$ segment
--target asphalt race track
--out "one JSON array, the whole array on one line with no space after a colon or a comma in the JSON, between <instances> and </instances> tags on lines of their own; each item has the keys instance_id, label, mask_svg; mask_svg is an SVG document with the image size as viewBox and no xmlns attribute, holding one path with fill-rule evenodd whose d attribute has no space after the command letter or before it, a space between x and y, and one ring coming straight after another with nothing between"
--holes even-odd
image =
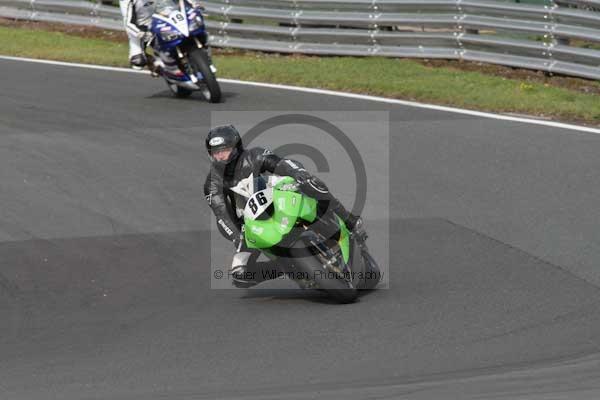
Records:
<instances>
[{"instance_id":1,"label":"asphalt race track","mask_svg":"<svg viewBox=\"0 0 600 400\"><path fill-rule=\"evenodd\" d=\"M600 174L600 135L354 99L224 83L225 104L211 105L199 99L171 99L163 83L144 75L1 60L0 107L0 400L306 399L600 399ZM376 256L387 264L389 288L372 292L351 305L335 305L317 292L293 290L293 283L281 279L252 290L211 290L211 257L228 257L232 245L215 236L202 188L208 165L203 139L212 119L228 117L243 127L245 118L257 111L334 111L343 122L355 115L372 115L375 121L349 134L375 178L390 184L369 192L365 214ZM327 180L345 199L343 171L331 171ZM369 136L371 126L390 131L389 141Z\"/></svg>"}]
</instances>

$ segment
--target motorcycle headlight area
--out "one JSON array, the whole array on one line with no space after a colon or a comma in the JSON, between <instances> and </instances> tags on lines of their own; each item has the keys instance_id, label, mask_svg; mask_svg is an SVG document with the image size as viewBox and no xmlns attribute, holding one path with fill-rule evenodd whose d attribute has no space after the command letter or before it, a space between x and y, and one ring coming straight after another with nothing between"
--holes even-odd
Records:
<instances>
[{"instance_id":1,"label":"motorcycle headlight area","mask_svg":"<svg viewBox=\"0 0 600 400\"><path fill-rule=\"evenodd\" d=\"M169 30L167 31L160 31L161 39L166 42L174 40L180 37L182 35L178 32L170 30Z\"/></svg>"},{"instance_id":2,"label":"motorcycle headlight area","mask_svg":"<svg viewBox=\"0 0 600 400\"><path fill-rule=\"evenodd\" d=\"M201 18L201 17L194 13L193 13L188 16L189 26L188 24L189 28L190 31L194 31L201 28L204 24Z\"/></svg>"}]
</instances>

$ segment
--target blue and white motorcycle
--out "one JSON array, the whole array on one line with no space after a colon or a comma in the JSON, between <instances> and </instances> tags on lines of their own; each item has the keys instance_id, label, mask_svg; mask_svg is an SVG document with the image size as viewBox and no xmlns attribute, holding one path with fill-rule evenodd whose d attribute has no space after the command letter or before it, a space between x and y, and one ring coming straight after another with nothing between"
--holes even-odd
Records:
<instances>
[{"instance_id":1,"label":"blue and white motorcycle","mask_svg":"<svg viewBox=\"0 0 600 400\"><path fill-rule=\"evenodd\" d=\"M201 91L208 102L217 103L221 101L221 89L215 76L216 70L210 56L210 49L207 45L208 35L205 29L204 19L201 8L192 6L187 0L179 0L178 4L172 0L157 0L150 29L153 35L151 43L155 57L149 56L149 67L154 76L162 76L173 94L177 97L189 97L193 91Z\"/></svg>"}]
</instances>

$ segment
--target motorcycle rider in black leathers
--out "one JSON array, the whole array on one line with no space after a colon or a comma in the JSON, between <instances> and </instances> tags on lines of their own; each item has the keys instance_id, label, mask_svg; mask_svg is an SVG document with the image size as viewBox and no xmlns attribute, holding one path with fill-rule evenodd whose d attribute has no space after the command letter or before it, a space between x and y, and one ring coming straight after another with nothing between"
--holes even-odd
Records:
<instances>
[{"instance_id":1,"label":"motorcycle rider in black leathers","mask_svg":"<svg viewBox=\"0 0 600 400\"><path fill-rule=\"evenodd\" d=\"M345 223L358 243L363 243L367 237L361 218L348 212L338 200L330 194L326 185L319 179L308 173L299 162L281 158L270 151L259 147L244 150L240 134L233 125L217 126L210 131L206 139L206 146L211 162L211 168L206 180L204 188L206 199L216 217L219 231L235 245L235 253L229 273L235 287L251 287L274 275L261 273L265 269L272 270L273 266L268 262L256 262L260 252L246 247L243 235L243 219L240 214L246 204L235 204L235 195L230 189L251 175L257 176L264 172L268 172L283 176L291 176L298 182L300 190L308 196L328 201L329 206Z\"/></svg>"}]
</instances>

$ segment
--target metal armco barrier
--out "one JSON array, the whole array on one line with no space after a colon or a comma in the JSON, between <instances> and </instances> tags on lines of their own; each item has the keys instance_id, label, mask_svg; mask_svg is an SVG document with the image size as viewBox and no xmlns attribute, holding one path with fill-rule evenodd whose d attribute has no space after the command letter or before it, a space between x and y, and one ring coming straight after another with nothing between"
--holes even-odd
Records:
<instances>
[{"instance_id":1,"label":"metal armco barrier","mask_svg":"<svg viewBox=\"0 0 600 400\"><path fill-rule=\"evenodd\" d=\"M596 79L600 79L600 0L548 0L541 4L485 0L222 0L204 2L208 16L207 22L213 46L304 54L437 58L477 61ZM61 0L0 0L0 16L14 18L87 25L110 29L123 29L119 9L99 2Z\"/></svg>"}]
</instances>

